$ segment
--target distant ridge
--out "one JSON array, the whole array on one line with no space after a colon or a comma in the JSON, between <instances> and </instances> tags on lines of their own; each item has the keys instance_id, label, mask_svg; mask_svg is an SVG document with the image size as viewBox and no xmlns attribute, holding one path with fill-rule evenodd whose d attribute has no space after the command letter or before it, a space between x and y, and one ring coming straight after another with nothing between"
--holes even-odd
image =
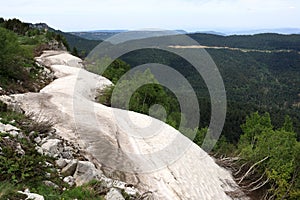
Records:
<instances>
[{"instance_id":1,"label":"distant ridge","mask_svg":"<svg viewBox=\"0 0 300 200\"><path fill-rule=\"evenodd\" d=\"M192 32L188 34L193 34L200 33L201 34L202 33L207 34L218 35L222 36L226 36L227 34L221 32L213 31L199 31L195 32Z\"/></svg>"},{"instance_id":2,"label":"distant ridge","mask_svg":"<svg viewBox=\"0 0 300 200\"><path fill-rule=\"evenodd\" d=\"M69 33L77 36L80 37L90 40L105 40L119 33L122 33L130 31L128 30L92 30L94 31L89 31L73 32L69 32ZM179 34L186 34L188 33L184 30L175 30L173 31ZM143 30L142 28L141 30Z\"/></svg>"},{"instance_id":3,"label":"distant ridge","mask_svg":"<svg viewBox=\"0 0 300 200\"><path fill-rule=\"evenodd\" d=\"M280 28L276 29L264 29L246 30L229 31L225 31L226 33L226 35L251 35L265 33L273 33L289 35L290 34L300 34L300 28Z\"/></svg>"}]
</instances>

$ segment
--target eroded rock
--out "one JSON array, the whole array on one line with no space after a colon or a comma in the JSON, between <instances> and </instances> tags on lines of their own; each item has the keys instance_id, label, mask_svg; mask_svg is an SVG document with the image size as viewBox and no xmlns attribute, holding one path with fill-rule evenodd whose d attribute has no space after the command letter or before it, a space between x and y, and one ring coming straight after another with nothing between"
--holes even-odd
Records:
<instances>
[{"instance_id":1,"label":"eroded rock","mask_svg":"<svg viewBox=\"0 0 300 200\"><path fill-rule=\"evenodd\" d=\"M27 196L26 200L44 200L44 197L38 194L32 193L30 193L29 189L27 189L23 192L21 191L17 191L22 194L27 195Z\"/></svg>"},{"instance_id":2,"label":"eroded rock","mask_svg":"<svg viewBox=\"0 0 300 200\"><path fill-rule=\"evenodd\" d=\"M105 199L108 200L125 200L120 191L114 188L111 188L109 192L106 194Z\"/></svg>"},{"instance_id":3,"label":"eroded rock","mask_svg":"<svg viewBox=\"0 0 300 200\"><path fill-rule=\"evenodd\" d=\"M43 181L43 182L46 186L51 187L56 189L60 187L56 184L50 181Z\"/></svg>"},{"instance_id":4,"label":"eroded rock","mask_svg":"<svg viewBox=\"0 0 300 200\"><path fill-rule=\"evenodd\" d=\"M79 186L86 183L90 182L90 181L95 179L99 179L99 178L101 174L100 170L98 170L96 169L94 164L88 161L79 161L77 165L76 172L75 170L74 176L76 185Z\"/></svg>"},{"instance_id":5,"label":"eroded rock","mask_svg":"<svg viewBox=\"0 0 300 200\"><path fill-rule=\"evenodd\" d=\"M62 169L63 168L68 164L66 160L62 158L59 159L55 161L55 162L58 168Z\"/></svg>"},{"instance_id":6,"label":"eroded rock","mask_svg":"<svg viewBox=\"0 0 300 200\"><path fill-rule=\"evenodd\" d=\"M48 139L50 140L46 140L46 142L41 146L45 154L51 157L57 157L60 152L59 151L59 146L62 142L61 140L57 139Z\"/></svg>"},{"instance_id":7,"label":"eroded rock","mask_svg":"<svg viewBox=\"0 0 300 200\"><path fill-rule=\"evenodd\" d=\"M71 160L62 170L61 173L65 176L70 176L74 174L76 170L78 162L78 160L76 159Z\"/></svg>"},{"instance_id":8,"label":"eroded rock","mask_svg":"<svg viewBox=\"0 0 300 200\"><path fill-rule=\"evenodd\" d=\"M74 177L70 176L68 176L66 177L62 180L70 186L74 186L75 185L75 181Z\"/></svg>"},{"instance_id":9,"label":"eroded rock","mask_svg":"<svg viewBox=\"0 0 300 200\"><path fill-rule=\"evenodd\" d=\"M151 191L154 199L172 199L176 200L187 199L231 199L226 193L236 189L230 185L236 185L230 173L217 165L209 155L175 129L150 117L140 114L107 107L94 102L96 93L99 89L112 84L107 79L78 68L80 64L79 60L69 55L65 52L47 52L38 59L46 65L50 65L57 79L43 89L37 94L30 93L23 96L20 100L23 109L28 112L33 111L39 112L43 115L54 119L59 122L55 126L57 133L75 143L95 158L94 162L123 171L129 170L138 181L137 186L142 192ZM81 184L97 176L93 165L88 164L82 167L77 167L74 176L76 184ZM146 129L140 128L152 122L157 122L159 128L153 137L143 135ZM230 184L223 185L222 180L230 180ZM141 127L133 126L138 123ZM183 145L184 151L179 150ZM175 145L172 141L178 141ZM118 190L112 190L116 194ZM115 120L117 115L119 121ZM138 135L138 138L131 136ZM170 160L175 155L174 159Z\"/></svg>"}]
</instances>

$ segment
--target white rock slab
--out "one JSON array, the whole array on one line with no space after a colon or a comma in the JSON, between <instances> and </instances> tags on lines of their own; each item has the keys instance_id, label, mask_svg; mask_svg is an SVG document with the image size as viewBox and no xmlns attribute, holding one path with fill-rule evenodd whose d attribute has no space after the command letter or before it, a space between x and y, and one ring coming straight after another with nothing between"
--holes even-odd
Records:
<instances>
[{"instance_id":1,"label":"white rock slab","mask_svg":"<svg viewBox=\"0 0 300 200\"><path fill-rule=\"evenodd\" d=\"M78 67L78 58L74 58L64 52L47 52L38 59L46 64L50 64L52 69L58 78L38 93L28 93L22 96L15 95L16 99L21 103L21 107L27 112L33 112L53 120L56 124L57 134L76 143L90 155L94 156L94 161L112 170L112 174L120 171L124 181L135 184L142 192L152 191L154 199L168 199L172 200L181 199L232 199L225 193L238 189L230 173L217 165L211 157L199 147L172 127L148 116L140 114L107 107L93 102L97 90L111 84L111 82L103 77L88 72Z\"/></svg>"}]
</instances>

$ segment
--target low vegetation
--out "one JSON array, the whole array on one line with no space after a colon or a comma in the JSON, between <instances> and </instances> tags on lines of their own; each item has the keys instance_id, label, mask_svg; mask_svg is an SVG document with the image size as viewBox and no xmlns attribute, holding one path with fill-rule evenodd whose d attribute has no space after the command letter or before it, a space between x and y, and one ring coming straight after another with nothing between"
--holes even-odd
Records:
<instances>
[{"instance_id":1,"label":"low vegetation","mask_svg":"<svg viewBox=\"0 0 300 200\"><path fill-rule=\"evenodd\" d=\"M42 29L33 28L28 24L15 19L6 20L2 19L0 22L0 78L1 94L22 93L30 91L35 92L43 87L52 80L41 80L41 68L34 62L34 56L37 56L41 54L43 50L51 49L50 43L55 41L60 47L68 46L64 37L52 32Z\"/></svg>"},{"instance_id":2,"label":"low vegetation","mask_svg":"<svg viewBox=\"0 0 300 200\"><path fill-rule=\"evenodd\" d=\"M92 65L88 65L87 69L95 73L101 74L112 81L117 87L113 86L109 86L100 91L97 100L101 103L106 105L129 110L145 114L151 113L152 116L165 121L173 127L178 128L181 122L182 115L180 111L180 106L173 93L168 90L159 84L150 70L138 71L124 79L120 80L121 76L125 74L131 67L123 61L116 59L106 70L102 70L102 67L100 63L107 62L111 62L108 57L106 61L98 61ZM151 106L159 104L165 109L163 110ZM142 84L146 82L151 84ZM128 97L124 94L130 95ZM135 87L138 90L134 90Z\"/></svg>"},{"instance_id":3,"label":"low vegetation","mask_svg":"<svg viewBox=\"0 0 300 200\"><path fill-rule=\"evenodd\" d=\"M17 192L19 191L23 191L27 188L29 188L31 192L39 194L45 197L46 200L80 199L84 200L87 199L102 200L107 191L101 182L97 181L93 181L80 187L71 187L62 181L59 177L57 170L51 166L55 165L54 159L36 152L34 138L41 134L44 134L52 129L51 123L44 122L38 123L34 122L26 115L7 109L6 105L0 102L0 122L4 124L11 124L19 128L23 136L21 137L14 137L9 134L4 132L0 133L0 199L22 199L27 197ZM44 184L45 179L56 184L59 188L50 187Z\"/></svg>"},{"instance_id":4,"label":"low vegetation","mask_svg":"<svg viewBox=\"0 0 300 200\"><path fill-rule=\"evenodd\" d=\"M257 112L250 115L242 126L243 133L239 141L238 146L237 154L240 158L238 161L240 168L235 174L237 178L238 183L241 183L246 190L251 191L257 190L262 188L267 189L264 198L267 199L300 199L300 172L299 174L300 166L300 141L298 143L291 119L286 115L285 121L281 128L275 129L271 122L270 115L267 113L261 115Z\"/></svg>"}]
</instances>

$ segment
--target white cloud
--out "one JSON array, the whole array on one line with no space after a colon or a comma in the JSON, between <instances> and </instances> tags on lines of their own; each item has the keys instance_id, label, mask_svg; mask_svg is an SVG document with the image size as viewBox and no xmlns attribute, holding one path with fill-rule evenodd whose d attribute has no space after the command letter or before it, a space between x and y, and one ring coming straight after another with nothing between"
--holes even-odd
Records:
<instances>
[{"instance_id":1,"label":"white cloud","mask_svg":"<svg viewBox=\"0 0 300 200\"><path fill-rule=\"evenodd\" d=\"M141 0L91 0L87 1L81 0L54 0L50 1L30 0L21 0L19 1L9 1L1 2L1 14L5 17L18 17L24 20L36 22L40 21L44 21L57 28L65 30L92 29L117 29L121 28L128 29L134 29L147 27L173 29L198 29L237 28L252 28L281 27L285 26L296 27L300 27L300 21L295 19L300 19L300 1L294 0L190 0L149 0L145 1Z\"/></svg>"}]
</instances>

